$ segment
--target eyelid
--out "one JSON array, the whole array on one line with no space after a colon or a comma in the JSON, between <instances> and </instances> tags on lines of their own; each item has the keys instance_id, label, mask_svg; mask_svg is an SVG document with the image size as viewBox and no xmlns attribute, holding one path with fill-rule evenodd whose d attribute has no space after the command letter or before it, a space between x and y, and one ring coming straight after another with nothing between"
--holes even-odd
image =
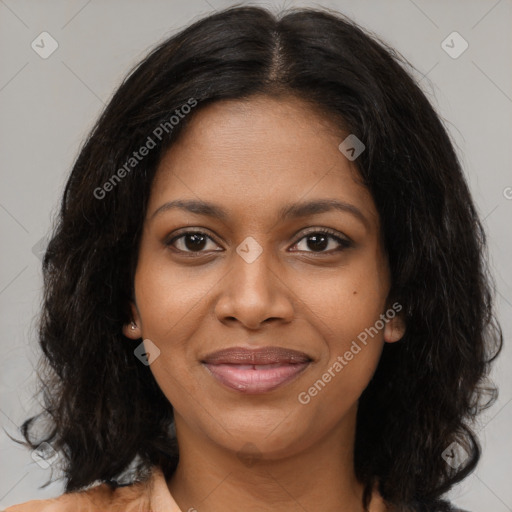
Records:
<instances>
[{"instance_id":1,"label":"eyelid","mask_svg":"<svg viewBox=\"0 0 512 512\"><path fill-rule=\"evenodd\" d=\"M188 234L201 234L205 236L216 244L219 245L219 244L213 236L209 234L207 229L203 228L184 228L175 232L169 236L164 238L164 245L168 246L172 246L175 241L183 237ZM178 249L178 251L183 253L194 254L194 252L195 251L183 251ZM200 254L206 251L200 251L195 253L196 254ZM219 250L214 252L220 252Z\"/></svg>"},{"instance_id":2,"label":"eyelid","mask_svg":"<svg viewBox=\"0 0 512 512\"><path fill-rule=\"evenodd\" d=\"M300 230L300 237L296 240L299 241L306 236L310 234L314 234L319 233L327 234L342 241L343 242L352 243L351 239L342 233L338 231L331 228L323 227L312 227L310 228L306 228L305 227L306 231Z\"/></svg>"},{"instance_id":3,"label":"eyelid","mask_svg":"<svg viewBox=\"0 0 512 512\"><path fill-rule=\"evenodd\" d=\"M327 236L335 240L341 247L337 249L329 251L322 251L318 252L310 251L304 251L307 253L318 255L326 255L336 253L354 246L354 242L350 238L343 234L331 228L321 227L313 227L311 228L307 228L306 227L307 231L301 231L301 233L294 243L293 246L298 244L301 240L309 235L314 234L322 234ZM302 252L301 250L296 252Z\"/></svg>"}]
</instances>

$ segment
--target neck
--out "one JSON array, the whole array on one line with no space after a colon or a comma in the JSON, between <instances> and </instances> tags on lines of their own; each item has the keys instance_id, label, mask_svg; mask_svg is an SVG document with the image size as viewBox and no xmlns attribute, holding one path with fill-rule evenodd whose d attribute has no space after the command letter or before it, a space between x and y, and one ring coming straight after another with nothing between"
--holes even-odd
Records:
<instances>
[{"instance_id":1,"label":"neck","mask_svg":"<svg viewBox=\"0 0 512 512\"><path fill-rule=\"evenodd\" d=\"M303 442L304 448L296 447L288 456L270 459L263 454L254 455L237 453L215 443L211 439L189 428L179 416L175 415L180 457L178 466L168 483L170 491L182 511L221 512L228 510L272 510L278 512L285 512L310 510L363 512L362 499L363 487L354 475L353 452L357 406L346 414L341 423L330 430L328 434L315 442Z\"/></svg>"}]
</instances>

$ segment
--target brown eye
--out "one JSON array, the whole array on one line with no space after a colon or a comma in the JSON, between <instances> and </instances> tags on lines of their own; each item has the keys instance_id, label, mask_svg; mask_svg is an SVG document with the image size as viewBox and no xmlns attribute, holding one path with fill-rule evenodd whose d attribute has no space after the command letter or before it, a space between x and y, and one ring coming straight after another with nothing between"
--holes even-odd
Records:
<instances>
[{"instance_id":1,"label":"brown eye","mask_svg":"<svg viewBox=\"0 0 512 512\"><path fill-rule=\"evenodd\" d=\"M209 241L214 242L209 236L201 232L190 231L181 234L171 239L166 245L171 246L182 252L207 252L203 250L207 247Z\"/></svg>"},{"instance_id":2,"label":"brown eye","mask_svg":"<svg viewBox=\"0 0 512 512\"><path fill-rule=\"evenodd\" d=\"M298 250L304 250L305 252L322 253L328 253L337 252L352 246L352 243L348 240L337 236L336 232L332 232L328 230L317 230L319 231L310 232L301 238L295 245L297 245L304 240L307 241L303 244L306 247ZM329 248L329 250L325 249Z\"/></svg>"}]
</instances>

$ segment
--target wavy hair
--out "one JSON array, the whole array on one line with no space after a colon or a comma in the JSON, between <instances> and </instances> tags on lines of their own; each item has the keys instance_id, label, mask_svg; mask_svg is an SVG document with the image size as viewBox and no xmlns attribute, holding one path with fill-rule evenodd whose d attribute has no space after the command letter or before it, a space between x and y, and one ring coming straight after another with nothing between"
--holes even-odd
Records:
<instances>
[{"instance_id":1,"label":"wavy hair","mask_svg":"<svg viewBox=\"0 0 512 512\"><path fill-rule=\"evenodd\" d=\"M163 154L171 148L192 117L206 105L223 99L249 99L256 93L284 99L294 94L347 132L355 134L367 146L356 162L360 177L372 195L380 215L382 233L392 276L390 297L405 306L407 331L401 342L386 344L375 374L359 400L354 459L356 476L364 485L363 505L367 508L374 483L383 497L398 510L450 510L442 495L476 468L481 451L473 426L476 416L496 399L497 391L489 379L490 364L502 349L502 332L493 310L494 283L488 271L485 234L450 138L438 115L414 79L409 62L382 41L342 15L327 9L294 9L274 14L263 8L236 6L200 19L155 47L126 77L99 118L80 151L66 185L59 212L43 261L44 295L39 327L42 410L22 423L23 444L33 449L45 441L62 454L66 493L103 481L116 488L123 481L145 480L152 465L160 465L168 478L178 463L178 448L173 429L173 410L149 370L134 357L134 345L122 333L122 326L131 320L129 302L133 296L133 281L142 227L153 177ZM452 468L441 455L453 441L463 447L469 456L458 468ZM150 135L156 146L128 172L126 162L147 142ZM171 129L154 131L195 101L195 107ZM125 165L122 180L111 179Z\"/></svg>"}]
</instances>

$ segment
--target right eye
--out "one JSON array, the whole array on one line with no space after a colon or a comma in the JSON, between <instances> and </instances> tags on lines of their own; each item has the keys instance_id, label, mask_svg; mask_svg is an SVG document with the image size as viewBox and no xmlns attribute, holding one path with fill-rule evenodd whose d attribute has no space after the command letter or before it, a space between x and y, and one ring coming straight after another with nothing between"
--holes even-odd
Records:
<instances>
[{"instance_id":1,"label":"right eye","mask_svg":"<svg viewBox=\"0 0 512 512\"><path fill-rule=\"evenodd\" d=\"M203 249L207 246L209 241L217 245L214 240L203 232L197 231L187 231L175 236L164 244L180 252L192 254L197 253L210 252ZM215 249L209 249L215 251Z\"/></svg>"}]
</instances>

